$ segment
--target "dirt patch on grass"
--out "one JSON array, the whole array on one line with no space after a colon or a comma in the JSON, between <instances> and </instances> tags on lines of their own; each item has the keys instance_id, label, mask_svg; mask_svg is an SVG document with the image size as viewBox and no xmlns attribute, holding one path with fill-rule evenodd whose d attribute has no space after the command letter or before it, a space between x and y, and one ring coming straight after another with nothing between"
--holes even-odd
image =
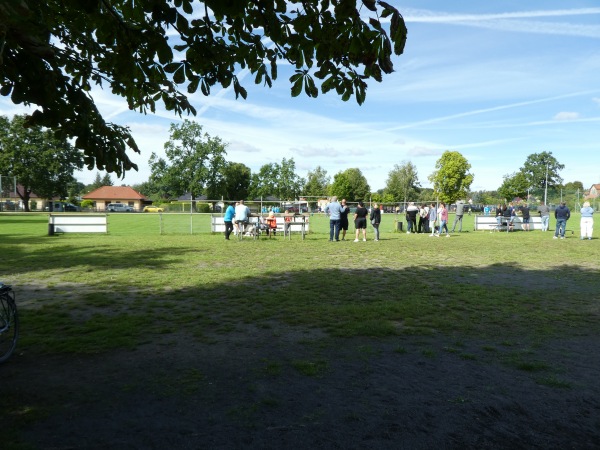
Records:
<instances>
[{"instance_id":1,"label":"dirt patch on grass","mask_svg":"<svg viewBox=\"0 0 600 450\"><path fill-rule=\"evenodd\" d=\"M458 341L449 336L333 339L321 332L274 324L261 328L248 325L230 333L200 340L184 335L164 335L154 341L140 344L136 350L85 356L36 354L33 349L22 348L7 364L0 366L3 430L9 430L7 448L63 449L244 448L280 449L285 448L596 448L600 438L600 388L596 378L600 370L599 337L595 335L543 343Z\"/></svg>"}]
</instances>

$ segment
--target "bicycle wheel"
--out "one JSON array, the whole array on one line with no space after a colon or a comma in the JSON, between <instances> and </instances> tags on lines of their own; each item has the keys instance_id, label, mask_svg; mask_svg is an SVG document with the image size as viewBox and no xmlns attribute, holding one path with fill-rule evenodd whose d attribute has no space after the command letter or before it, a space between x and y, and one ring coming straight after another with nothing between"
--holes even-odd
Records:
<instances>
[{"instance_id":1,"label":"bicycle wheel","mask_svg":"<svg viewBox=\"0 0 600 450\"><path fill-rule=\"evenodd\" d=\"M5 292L0 295L0 363L5 362L12 354L16 346L18 338L18 317L14 295L12 292Z\"/></svg>"}]
</instances>

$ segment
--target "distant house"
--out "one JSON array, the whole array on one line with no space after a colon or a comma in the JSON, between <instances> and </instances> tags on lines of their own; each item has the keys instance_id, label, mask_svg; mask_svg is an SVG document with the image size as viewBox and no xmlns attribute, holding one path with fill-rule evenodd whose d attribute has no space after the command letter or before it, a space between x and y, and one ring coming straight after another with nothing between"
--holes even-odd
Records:
<instances>
[{"instance_id":1,"label":"distant house","mask_svg":"<svg viewBox=\"0 0 600 450\"><path fill-rule=\"evenodd\" d=\"M593 184L585 197L585 199L595 199L599 197L600 195L600 184Z\"/></svg>"},{"instance_id":2,"label":"distant house","mask_svg":"<svg viewBox=\"0 0 600 450\"><path fill-rule=\"evenodd\" d=\"M0 210L15 209L24 209L24 204L19 195L24 195L24 189L22 185L18 184L16 186L16 193L13 186L7 187L5 185L0 193ZM35 203L37 209L43 209L46 204L46 200L39 198L36 194L32 192L29 198L29 207L31 208L33 203Z\"/></svg>"},{"instance_id":3,"label":"distant house","mask_svg":"<svg viewBox=\"0 0 600 450\"><path fill-rule=\"evenodd\" d=\"M152 203L152 201L148 199L143 195L128 186L103 186L81 197L84 200L89 200L93 201L97 210L104 211L109 203L123 203L134 208L134 211L141 211L143 207Z\"/></svg>"}]
</instances>

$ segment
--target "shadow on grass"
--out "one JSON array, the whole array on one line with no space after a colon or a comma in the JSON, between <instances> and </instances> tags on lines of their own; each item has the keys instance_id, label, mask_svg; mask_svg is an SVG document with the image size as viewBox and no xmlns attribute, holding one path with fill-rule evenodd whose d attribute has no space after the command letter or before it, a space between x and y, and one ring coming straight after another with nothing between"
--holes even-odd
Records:
<instances>
[{"instance_id":1,"label":"shadow on grass","mask_svg":"<svg viewBox=\"0 0 600 450\"><path fill-rule=\"evenodd\" d=\"M486 268L465 267L457 268L424 267L393 270L388 268L299 270L292 272L275 272L219 282L198 275L193 285L181 288L146 286L142 280L132 279L130 283L117 280L104 287L81 283L54 283L46 287L24 284L17 287L22 319L28 330L22 337L23 344L48 352L94 353L115 348L132 348L156 335L185 331L201 339L210 340L242 329L249 324L268 329L274 324L320 330L333 337L424 335L466 336L471 338L536 341L587 333L597 329L600 313L595 294L597 272L566 265L550 270L524 270L512 264L497 264ZM113 259L101 255L93 270L102 270L103 263L112 269L126 268L135 257ZM161 256L166 249L145 252L144 264L152 270L162 269ZM577 295L568 279L578 276Z\"/></svg>"}]
</instances>

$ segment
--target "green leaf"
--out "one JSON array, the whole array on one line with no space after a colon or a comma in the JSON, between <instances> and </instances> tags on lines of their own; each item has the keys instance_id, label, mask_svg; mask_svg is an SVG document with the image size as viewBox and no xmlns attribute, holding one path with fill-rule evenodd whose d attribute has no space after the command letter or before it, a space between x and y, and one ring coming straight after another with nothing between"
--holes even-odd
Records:
<instances>
[{"instance_id":1,"label":"green leaf","mask_svg":"<svg viewBox=\"0 0 600 450\"><path fill-rule=\"evenodd\" d=\"M397 56L403 54L407 38L408 31L405 24L404 20L400 14L397 13L392 16L392 24L394 21L394 17L397 17L396 22L395 32L391 32L392 38L394 42L394 52Z\"/></svg>"},{"instance_id":2,"label":"green leaf","mask_svg":"<svg viewBox=\"0 0 600 450\"><path fill-rule=\"evenodd\" d=\"M261 65L257 71L255 79L255 84L259 84L263 81L262 80L265 70L264 65Z\"/></svg>"},{"instance_id":3,"label":"green leaf","mask_svg":"<svg viewBox=\"0 0 600 450\"><path fill-rule=\"evenodd\" d=\"M201 90L203 94L203 95L208 96L210 93L210 88L208 84L204 78L203 78L201 82Z\"/></svg>"},{"instance_id":4,"label":"green leaf","mask_svg":"<svg viewBox=\"0 0 600 450\"><path fill-rule=\"evenodd\" d=\"M174 73L173 76L173 81L178 84L181 84L185 82L185 73L182 65L181 68Z\"/></svg>"},{"instance_id":5,"label":"green leaf","mask_svg":"<svg viewBox=\"0 0 600 450\"><path fill-rule=\"evenodd\" d=\"M376 0L362 0L363 4L370 10L374 12L378 11L377 10L376 5Z\"/></svg>"},{"instance_id":6,"label":"green leaf","mask_svg":"<svg viewBox=\"0 0 600 450\"><path fill-rule=\"evenodd\" d=\"M198 87L200 79L198 78L194 79L189 83L187 90L189 91L187 92L192 94L195 93Z\"/></svg>"},{"instance_id":7,"label":"green leaf","mask_svg":"<svg viewBox=\"0 0 600 450\"><path fill-rule=\"evenodd\" d=\"M0 95L4 96L8 96L11 93L12 89L12 84L7 84L0 87Z\"/></svg>"},{"instance_id":8,"label":"green leaf","mask_svg":"<svg viewBox=\"0 0 600 450\"><path fill-rule=\"evenodd\" d=\"M296 79L291 89L291 93L292 97L298 97L302 91L303 84L303 80L301 76Z\"/></svg>"},{"instance_id":9,"label":"green leaf","mask_svg":"<svg viewBox=\"0 0 600 450\"><path fill-rule=\"evenodd\" d=\"M183 4L183 9L186 14L192 14L193 12L193 8L190 2L186 1L184 1Z\"/></svg>"},{"instance_id":10,"label":"green leaf","mask_svg":"<svg viewBox=\"0 0 600 450\"><path fill-rule=\"evenodd\" d=\"M180 63L171 62L171 63L165 65L164 68L163 68L166 73L173 73L179 69L181 65Z\"/></svg>"},{"instance_id":11,"label":"green leaf","mask_svg":"<svg viewBox=\"0 0 600 450\"><path fill-rule=\"evenodd\" d=\"M382 26L381 28L381 23L377 20L373 18L369 18L369 22L373 28L374 28L379 31L383 31Z\"/></svg>"}]
</instances>

